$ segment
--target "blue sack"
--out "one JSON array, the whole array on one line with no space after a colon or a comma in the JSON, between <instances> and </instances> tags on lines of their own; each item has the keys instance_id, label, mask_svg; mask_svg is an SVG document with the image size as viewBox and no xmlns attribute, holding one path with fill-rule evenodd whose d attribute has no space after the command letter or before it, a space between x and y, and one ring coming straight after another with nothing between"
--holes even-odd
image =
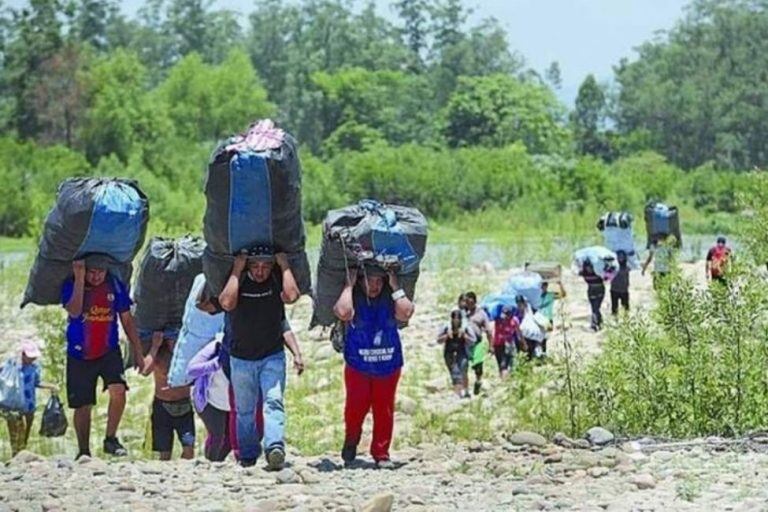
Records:
<instances>
[{"instance_id":1,"label":"blue sack","mask_svg":"<svg viewBox=\"0 0 768 512\"><path fill-rule=\"evenodd\" d=\"M511 276L507 282L503 291L505 294L514 296L519 295L523 296L530 307L536 310L540 307L542 288L542 278L539 274L532 272L522 272Z\"/></svg>"},{"instance_id":2,"label":"blue sack","mask_svg":"<svg viewBox=\"0 0 768 512\"><path fill-rule=\"evenodd\" d=\"M487 314L491 321L496 321L501 315L502 310L505 306L512 309L513 313L516 312L516 296L514 295L501 293L499 294L491 294L484 297L479 305Z\"/></svg>"},{"instance_id":3,"label":"blue sack","mask_svg":"<svg viewBox=\"0 0 768 512\"><path fill-rule=\"evenodd\" d=\"M23 377L20 362L14 358L10 358L5 361L0 369L0 410L7 411L22 411L24 408Z\"/></svg>"}]
</instances>

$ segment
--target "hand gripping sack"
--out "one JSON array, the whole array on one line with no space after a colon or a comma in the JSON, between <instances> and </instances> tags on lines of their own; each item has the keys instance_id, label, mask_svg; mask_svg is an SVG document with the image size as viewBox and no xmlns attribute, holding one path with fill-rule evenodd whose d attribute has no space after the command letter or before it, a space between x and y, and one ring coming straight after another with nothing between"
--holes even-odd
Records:
<instances>
[{"instance_id":1,"label":"hand gripping sack","mask_svg":"<svg viewBox=\"0 0 768 512\"><path fill-rule=\"evenodd\" d=\"M62 284L71 276L73 259L99 257L110 272L124 283L129 283L132 271L132 261L144 242L149 214L148 200L135 181L115 178L71 178L62 182L59 187L55 204L46 219L36 259L31 270L23 301L22 307L31 302L41 305L59 304Z\"/></svg>"},{"instance_id":2,"label":"hand gripping sack","mask_svg":"<svg viewBox=\"0 0 768 512\"><path fill-rule=\"evenodd\" d=\"M209 293L218 296L231 269L234 255L258 245L266 245L287 254L301 293L310 293L311 281L305 249L306 238L301 209L301 168L295 139L289 134L275 127L271 121L265 120L253 124L246 133L229 138L216 148L209 163L205 185L206 207L204 219L204 237L208 246L204 258L204 269L208 282Z\"/></svg>"},{"instance_id":3,"label":"hand gripping sack","mask_svg":"<svg viewBox=\"0 0 768 512\"><path fill-rule=\"evenodd\" d=\"M205 243L201 238L188 235L175 240L166 238L155 237L150 240L141 262L134 292L136 325L141 329L152 331L163 330L167 328L180 328L188 295L196 276L202 272L202 259Z\"/></svg>"},{"instance_id":4,"label":"hand gripping sack","mask_svg":"<svg viewBox=\"0 0 768 512\"><path fill-rule=\"evenodd\" d=\"M20 362L15 358L10 358L5 361L0 369L0 410L5 411L20 411L24 409L23 383L23 379Z\"/></svg>"},{"instance_id":5,"label":"hand gripping sack","mask_svg":"<svg viewBox=\"0 0 768 512\"><path fill-rule=\"evenodd\" d=\"M362 267L371 272L380 272L391 265L398 269L399 284L409 298L413 299L421 261L426 251L427 235L427 220L416 208L393 205L387 205L371 200L364 200L355 205L331 211L327 215L323 224L323 237L318 265L314 299L315 306L311 325L331 326L336 322L333 308L346 282L346 272L348 268L356 269Z\"/></svg>"},{"instance_id":6,"label":"hand gripping sack","mask_svg":"<svg viewBox=\"0 0 768 512\"><path fill-rule=\"evenodd\" d=\"M46 437L62 437L67 431L68 423L63 405L57 395L52 395L48 401L43 412L40 430L40 435Z\"/></svg>"}]
</instances>

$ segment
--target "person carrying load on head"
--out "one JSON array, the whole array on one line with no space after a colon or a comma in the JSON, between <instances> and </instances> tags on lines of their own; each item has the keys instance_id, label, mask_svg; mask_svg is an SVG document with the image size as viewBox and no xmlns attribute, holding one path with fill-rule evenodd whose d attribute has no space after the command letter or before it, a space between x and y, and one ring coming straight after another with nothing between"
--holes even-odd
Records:
<instances>
[{"instance_id":1,"label":"person carrying load on head","mask_svg":"<svg viewBox=\"0 0 768 512\"><path fill-rule=\"evenodd\" d=\"M281 253L275 255L269 246L257 246L246 254L236 256L229 279L219 297L220 306L226 312L225 321L224 342L228 349L230 373L237 418L237 438L240 454L240 464L245 467L254 466L262 450L261 434L257 429L254 419L258 405L262 400L264 420L263 442L269 469L278 470L284 466L285 454L285 419L284 398L286 365L284 347L283 328L285 317L285 304L294 303L300 296L299 290L285 254ZM298 347L293 347L292 352L299 353Z\"/></svg>"},{"instance_id":2,"label":"person carrying load on head","mask_svg":"<svg viewBox=\"0 0 768 512\"><path fill-rule=\"evenodd\" d=\"M502 380L508 376L511 369L516 348L515 343L519 333L520 324L519 319L515 316L515 312L514 308L508 305L503 305L499 316L494 323L492 348L491 353L495 356L498 366L500 376Z\"/></svg>"},{"instance_id":3,"label":"person carrying load on head","mask_svg":"<svg viewBox=\"0 0 768 512\"><path fill-rule=\"evenodd\" d=\"M477 307L477 297L474 291L470 291L465 294L466 307L465 311L470 324L475 331L475 342L470 351L470 365L475 374L474 394L479 395L482 389L482 382L484 367L484 359L493 341L493 333L491 327L491 322L486 312L481 308Z\"/></svg>"},{"instance_id":4,"label":"person carrying load on head","mask_svg":"<svg viewBox=\"0 0 768 512\"><path fill-rule=\"evenodd\" d=\"M717 282L721 284L725 284L732 251L727 245L727 239L723 236L718 236L715 246L711 247L708 252L706 258L706 276L708 281L713 282Z\"/></svg>"},{"instance_id":5,"label":"person carrying load on head","mask_svg":"<svg viewBox=\"0 0 768 512\"><path fill-rule=\"evenodd\" d=\"M669 235L665 234L661 234L652 242L648 257L644 263L642 268L641 275L645 275L647 269L651 262L654 262L653 279L653 287L657 291L671 271L673 245Z\"/></svg>"},{"instance_id":6,"label":"person carrying load on head","mask_svg":"<svg viewBox=\"0 0 768 512\"><path fill-rule=\"evenodd\" d=\"M96 387L98 378L102 379L104 389L109 391L109 403L107 415L106 436L103 443L104 453L116 456L126 456L127 452L117 438L116 433L125 408L127 385L124 374L124 367L118 340L118 317L131 344L137 368L143 369L141 344L130 308L132 304L127 286L106 270L106 265L100 258L92 257L87 261L79 260L73 262L73 278L63 284L61 296L61 302L68 313L66 383L69 406L74 410L74 423L79 449L77 458L90 454L91 409L96 403Z\"/></svg>"},{"instance_id":7,"label":"person carrying load on head","mask_svg":"<svg viewBox=\"0 0 768 512\"><path fill-rule=\"evenodd\" d=\"M596 273L592 263L588 258L583 263L579 275L583 278L587 285L587 295L591 310L591 329L596 332L602 328L603 322L601 308L605 295L604 277Z\"/></svg>"},{"instance_id":8,"label":"person carrying load on head","mask_svg":"<svg viewBox=\"0 0 768 512\"><path fill-rule=\"evenodd\" d=\"M444 345L444 359L449 372L456 395L461 398L469 398L468 383L469 349L475 342L475 332L467 323L463 312L458 308L451 312L449 324L442 327L437 338L437 342Z\"/></svg>"},{"instance_id":9,"label":"person carrying load on head","mask_svg":"<svg viewBox=\"0 0 768 512\"><path fill-rule=\"evenodd\" d=\"M400 286L397 274L390 268L385 277L371 269L364 269L364 275L360 275L354 270L348 270L347 281L334 307L335 316L346 325L346 341L344 347L346 400L344 413L345 427L345 439L341 455L345 465L349 466L355 461L365 419L370 409L373 414L373 435L370 451L377 468L394 469L396 465L391 461L389 450L393 434L394 420L395 396L403 362L402 346L398 327L398 323L408 323L414 312L414 305Z\"/></svg>"},{"instance_id":10,"label":"person carrying load on head","mask_svg":"<svg viewBox=\"0 0 768 512\"><path fill-rule=\"evenodd\" d=\"M541 314L548 321L550 328L554 325L554 309L555 301L558 300L564 299L567 295L561 280L557 280L557 289L554 291L550 291L549 281L543 279L541 286L541 298L539 308L536 312ZM547 349L548 333L545 333L542 349L545 357L547 353Z\"/></svg>"},{"instance_id":11,"label":"person carrying load on head","mask_svg":"<svg viewBox=\"0 0 768 512\"><path fill-rule=\"evenodd\" d=\"M516 319L519 324L520 342L522 348L528 355L529 360L537 359L540 360L544 357L543 349L543 345L545 337L545 329L538 321L535 314L523 295L518 295L515 299L517 312Z\"/></svg>"},{"instance_id":12,"label":"person carrying load on head","mask_svg":"<svg viewBox=\"0 0 768 512\"><path fill-rule=\"evenodd\" d=\"M35 415L36 405L36 389L49 389L53 395L59 394L57 385L41 382L41 370L37 361L42 355L38 344L30 339L21 343L20 347L21 357L21 393L24 402L21 410L6 411L2 412L6 417L12 456L26 449Z\"/></svg>"},{"instance_id":13,"label":"person carrying load on head","mask_svg":"<svg viewBox=\"0 0 768 512\"><path fill-rule=\"evenodd\" d=\"M625 311L629 311L629 299L630 277L630 271L626 252L621 250L616 253L618 266L618 269L611 283L610 296L611 294L611 312L614 317L618 314L620 303Z\"/></svg>"}]
</instances>

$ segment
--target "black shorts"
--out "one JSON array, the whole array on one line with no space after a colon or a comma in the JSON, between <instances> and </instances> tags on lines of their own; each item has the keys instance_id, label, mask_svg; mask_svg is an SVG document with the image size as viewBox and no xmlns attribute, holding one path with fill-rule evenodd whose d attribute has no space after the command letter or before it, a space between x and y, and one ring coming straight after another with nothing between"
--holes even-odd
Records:
<instances>
[{"instance_id":1,"label":"black shorts","mask_svg":"<svg viewBox=\"0 0 768 512\"><path fill-rule=\"evenodd\" d=\"M172 402L165 401L155 398L153 404L151 420L152 430L152 449L156 452L171 452L173 445L173 437L174 431L183 447L195 445L195 428L193 410L190 398Z\"/></svg>"},{"instance_id":2,"label":"black shorts","mask_svg":"<svg viewBox=\"0 0 768 512\"><path fill-rule=\"evenodd\" d=\"M98 378L101 377L104 391L111 384L123 384L127 391L128 387L125 379L123 362L120 349L118 348L97 359L89 360L81 360L68 356L66 370L66 380L67 394L69 407L75 409L83 406L96 405L96 387Z\"/></svg>"}]
</instances>

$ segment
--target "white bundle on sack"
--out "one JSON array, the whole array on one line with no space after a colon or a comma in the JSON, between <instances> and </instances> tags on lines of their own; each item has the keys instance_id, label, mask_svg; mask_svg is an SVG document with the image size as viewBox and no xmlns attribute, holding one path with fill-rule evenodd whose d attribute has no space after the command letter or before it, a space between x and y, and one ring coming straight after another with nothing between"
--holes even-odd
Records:
<instances>
[{"instance_id":1,"label":"white bundle on sack","mask_svg":"<svg viewBox=\"0 0 768 512\"><path fill-rule=\"evenodd\" d=\"M626 212L608 212L598 220L597 227L603 234L605 248L606 247L615 253L622 251L627 255L627 263L630 269L635 270L640 268L640 263L638 255L635 248L633 229L632 225L634 220L632 215Z\"/></svg>"},{"instance_id":2,"label":"white bundle on sack","mask_svg":"<svg viewBox=\"0 0 768 512\"><path fill-rule=\"evenodd\" d=\"M591 264L596 274L607 280L611 280L615 276L618 266L616 255L613 251L601 246L593 246L578 250L574 254L572 268L573 272L578 275L583 269L586 262Z\"/></svg>"}]
</instances>

